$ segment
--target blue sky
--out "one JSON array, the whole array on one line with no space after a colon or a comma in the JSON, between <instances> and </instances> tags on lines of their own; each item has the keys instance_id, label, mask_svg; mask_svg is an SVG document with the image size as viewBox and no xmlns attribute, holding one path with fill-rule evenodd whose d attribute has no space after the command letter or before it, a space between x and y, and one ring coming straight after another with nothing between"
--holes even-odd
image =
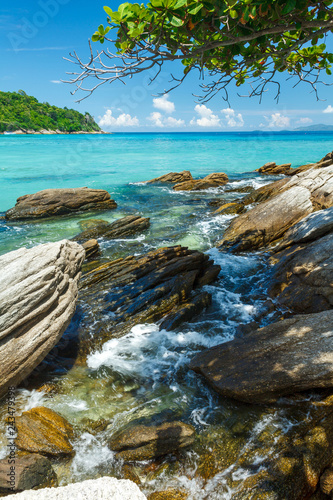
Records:
<instances>
[{"instance_id":1,"label":"blue sky","mask_svg":"<svg viewBox=\"0 0 333 500\"><path fill-rule=\"evenodd\" d=\"M182 75L182 65L177 63L169 64L152 88L147 85L147 75L141 74L127 82L126 86L120 83L107 84L102 86L87 99L80 103L76 103L79 94L72 96L73 86L59 82L67 77L66 72L73 71L74 66L63 59L74 49L83 59L88 58L88 39L100 24L107 20L102 5L109 5L114 11L120 2L113 0L39 0L16 0L12 6L7 1L5 6L0 8L0 49L1 53L0 90L7 91L25 90L29 95L33 95L43 102L90 112L106 131L206 131L271 130L292 129L296 127L320 123L333 124L333 87L320 87L320 96L323 100L318 102L308 86L304 84L293 89L291 83L281 78L283 84L279 104L274 101L274 87L266 93L261 104L255 98L251 99L237 96L236 88L230 89L230 107L219 95L205 104L199 104L193 94L200 94L198 73L194 73L178 88L166 96L159 96L170 84L170 71L177 76ZM329 49L333 51L333 34L326 41ZM333 81L333 77L326 76L326 82ZM100 44L92 44L98 48Z\"/></svg>"}]
</instances>

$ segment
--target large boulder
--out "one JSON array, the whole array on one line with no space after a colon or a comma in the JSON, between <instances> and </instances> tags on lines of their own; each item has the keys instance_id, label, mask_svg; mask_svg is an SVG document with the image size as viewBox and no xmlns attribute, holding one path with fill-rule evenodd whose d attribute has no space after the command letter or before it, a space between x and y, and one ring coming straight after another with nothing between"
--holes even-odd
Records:
<instances>
[{"instance_id":1,"label":"large boulder","mask_svg":"<svg viewBox=\"0 0 333 500\"><path fill-rule=\"evenodd\" d=\"M67 327L74 313L76 305L81 265L86 255L82 246L74 242L63 240L58 242L40 245L30 249L23 248L0 256L0 397L4 395L10 386L16 386L29 375L57 343Z\"/></svg>"},{"instance_id":2,"label":"large boulder","mask_svg":"<svg viewBox=\"0 0 333 500\"><path fill-rule=\"evenodd\" d=\"M195 438L195 430L192 426L179 421L167 422L160 425L152 426L138 425L118 433L110 439L108 445L110 449L117 452L116 457L125 461L146 460L159 457L179 450L192 444Z\"/></svg>"},{"instance_id":3,"label":"large boulder","mask_svg":"<svg viewBox=\"0 0 333 500\"><path fill-rule=\"evenodd\" d=\"M206 350L194 357L190 363L190 368L205 377L210 385L221 394L242 401L253 403L265 403L272 402L281 396L292 394L305 390L329 387L333 387L333 309L315 314L300 315L274 323L249 334L243 338L233 340Z\"/></svg>"},{"instance_id":4,"label":"large boulder","mask_svg":"<svg viewBox=\"0 0 333 500\"><path fill-rule=\"evenodd\" d=\"M150 224L150 219L139 216L126 216L115 221L109 224L99 224L93 227L87 229L72 239L81 243L92 239L96 239L102 237L109 239L125 238L142 232L149 228Z\"/></svg>"},{"instance_id":5,"label":"large boulder","mask_svg":"<svg viewBox=\"0 0 333 500\"><path fill-rule=\"evenodd\" d=\"M40 490L19 493L14 495L10 495L6 497L9 500L67 500L69 499L92 500L96 499L101 500L146 500L146 496L142 493L137 485L131 481L123 479L119 480L113 477L102 477L97 479L80 482L57 488L44 488Z\"/></svg>"},{"instance_id":6,"label":"large boulder","mask_svg":"<svg viewBox=\"0 0 333 500\"><path fill-rule=\"evenodd\" d=\"M19 457L15 456L15 459L7 459L0 460L0 494L8 494L12 492L16 492L33 489L57 486L58 481L50 460L41 455L35 453Z\"/></svg>"},{"instance_id":7,"label":"large boulder","mask_svg":"<svg viewBox=\"0 0 333 500\"><path fill-rule=\"evenodd\" d=\"M16 418L15 424L17 429L17 436L15 440L15 444L17 448L27 452L43 454L53 456L72 455L74 452L70 440L74 435L73 427L68 421L49 408L43 407L37 407L22 413L22 416Z\"/></svg>"},{"instance_id":8,"label":"large boulder","mask_svg":"<svg viewBox=\"0 0 333 500\"><path fill-rule=\"evenodd\" d=\"M228 176L224 173L220 173L213 173L208 175L202 179L194 180L194 179L187 181L181 182L172 187L176 191L195 191L218 187L227 184L228 180Z\"/></svg>"},{"instance_id":9,"label":"large boulder","mask_svg":"<svg viewBox=\"0 0 333 500\"><path fill-rule=\"evenodd\" d=\"M172 172L147 181L146 182L147 184L152 183L174 183L174 184L182 182L189 181L193 179L191 174L190 171L183 171L181 172Z\"/></svg>"},{"instance_id":10,"label":"large boulder","mask_svg":"<svg viewBox=\"0 0 333 500\"><path fill-rule=\"evenodd\" d=\"M15 206L6 212L5 217L8 220L21 220L38 219L66 215L80 211L97 210L109 210L117 207L116 201L112 200L109 193L106 190L83 187L81 188L46 189L33 194L22 196L18 198Z\"/></svg>"},{"instance_id":11,"label":"large boulder","mask_svg":"<svg viewBox=\"0 0 333 500\"><path fill-rule=\"evenodd\" d=\"M322 169L314 168L293 177L284 184L279 186L275 195L268 199L234 220L226 231L222 239L216 246L230 248L234 251L242 251L266 246L282 237L287 230L306 216L316 210L331 207L333 203L333 165Z\"/></svg>"},{"instance_id":12,"label":"large boulder","mask_svg":"<svg viewBox=\"0 0 333 500\"><path fill-rule=\"evenodd\" d=\"M263 175L282 175L280 174L288 175L288 174L291 169L291 163L278 165L274 162L269 162L264 165L258 169L256 171Z\"/></svg>"}]
</instances>

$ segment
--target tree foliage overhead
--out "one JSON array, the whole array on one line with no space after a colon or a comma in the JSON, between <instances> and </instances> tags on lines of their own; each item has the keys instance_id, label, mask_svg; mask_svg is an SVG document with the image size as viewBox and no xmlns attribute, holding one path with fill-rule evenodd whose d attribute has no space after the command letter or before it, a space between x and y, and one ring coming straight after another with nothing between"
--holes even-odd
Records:
<instances>
[{"instance_id":1,"label":"tree foliage overhead","mask_svg":"<svg viewBox=\"0 0 333 500\"><path fill-rule=\"evenodd\" d=\"M246 82L251 84L249 95L261 97L269 82L277 83L277 96L281 93L279 83L274 80L277 73L287 71L291 77L296 77L296 84L302 81L308 82L317 94L317 85L323 71L330 75L333 55L327 52L323 38L333 27L333 1L286 0L152 0L147 5L135 3L122 3L116 12L104 6L108 17L106 26L101 24L91 39L96 42L114 42L116 49L115 53L104 47L95 54L90 43L90 59L84 63L74 51L70 60L79 65L80 70L69 73L73 76L70 82L76 84L77 88L90 93L104 83L125 79L146 70L155 70L155 77L160 72L164 62L180 60L184 66L184 73L179 79L173 78L172 88L181 83L189 72L195 69L212 77L208 84L203 84L203 100L207 100L221 90L225 91L224 98L228 99L227 87L233 81L238 87ZM93 84L84 82L91 77L98 78Z\"/></svg>"},{"instance_id":2,"label":"tree foliage overhead","mask_svg":"<svg viewBox=\"0 0 333 500\"><path fill-rule=\"evenodd\" d=\"M28 96L24 91L20 90L17 92L4 92L0 91L0 132L19 130L27 131L28 130L38 131L42 129L65 132L85 131L88 132L101 130L95 122L92 116L88 113L82 114L76 110L64 108L64 109L53 106L48 103L39 103L35 97Z\"/></svg>"}]
</instances>

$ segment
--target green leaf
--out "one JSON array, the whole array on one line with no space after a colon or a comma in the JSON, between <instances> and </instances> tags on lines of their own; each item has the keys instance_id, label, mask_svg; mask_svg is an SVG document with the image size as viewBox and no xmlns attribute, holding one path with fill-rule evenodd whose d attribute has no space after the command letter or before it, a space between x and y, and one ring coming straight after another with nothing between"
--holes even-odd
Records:
<instances>
[{"instance_id":1,"label":"green leaf","mask_svg":"<svg viewBox=\"0 0 333 500\"><path fill-rule=\"evenodd\" d=\"M230 9L230 15L232 19L236 19L238 16L238 15L237 11L232 9L231 11Z\"/></svg>"},{"instance_id":2,"label":"green leaf","mask_svg":"<svg viewBox=\"0 0 333 500\"><path fill-rule=\"evenodd\" d=\"M171 23L174 26L179 27L183 25L184 23L185 22L181 19L175 16L172 16Z\"/></svg>"},{"instance_id":3,"label":"green leaf","mask_svg":"<svg viewBox=\"0 0 333 500\"><path fill-rule=\"evenodd\" d=\"M113 12L111 8L107 6L104 6L103 8L106 13L110 16L112 16Z\"/></svg>"},{"instance_id":4,"label":"green leaf","mask_svg":"<svg viewBox=\"0 0 333 500\"><path fill-rule=\"evenodd\" d=\"M188 10L188 13L192 15L195 15L196 14L204 7L203 4L199 3L198 5L193 8Z\"/></svg>"},{"instance_id":5,"label":"green leaf","mask_svg":"<svg viewBox=\"0 0 333 500\"><path fill-rule=\"evenodd\" d=\"M94 43L95 42L99 40L100 38L100 34L97 32L96 32L92 35L91 39Z\"/></svg>"},{"instance_id":6,"label":"green leaf","mask_svg":"<svg viewBox=\"0 0 333 500\"><path fill-rule=\"evenodd\" d=\"M98 28L99 33L102 35L104 35L104 26L101 24Z\"/></svg>"},{"instance_id":7,"label":"green leaf","mask_svg":"<svg viewBox=\"0 0 333 500\"><path fill-rule=\"evenodd\" d=\"M180 8L186 5L187 4L187 0L178 0L176 4L174 5L173 9L175 10Z\"/></svg>"},{"instance_id":8,"label":"green leaf","mask_svg":"<svg viewBox=\"0 0 333 500\"><path fill-rule=\"evenodd\" d=\"M282 14L288 14L293 10L295 9L296 5L296 0L287 0L287 2L285 6L282 11Z\"/></svg>"}]
</instances>

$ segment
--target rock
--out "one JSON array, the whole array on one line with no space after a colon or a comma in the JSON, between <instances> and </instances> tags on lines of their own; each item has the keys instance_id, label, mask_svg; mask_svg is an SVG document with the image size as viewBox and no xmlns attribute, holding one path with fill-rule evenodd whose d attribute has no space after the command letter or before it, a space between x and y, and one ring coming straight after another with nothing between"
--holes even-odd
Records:
<instances>
[{"instance_id":1,"label":"rock","mask_svg":"<svg viewBox=\"0 0 333 500\"><path fill-rule=\"evenodd\" d=\"M39 245L28 250L24 248L0 256L0 397L4 395L10 386L16 386L30 374L58 342L68 325L74 313L76 305L81 265L85 256L84 248L76 243L63 240L59 242Z\"/></svg>"},{"instance_id":2,"label":"rock","mask_svg":"<svg viewBox=\"0 0 333 500\"><path fill-rule=\"evenodd\" d=\"M81 231L85 231L88 229L95 228L98 226L106 226L110 223L106 221L101 219L93 219L89 218L91 219L86 219L81 221L80 220L78 224L81 230Z\"/></svg>"},{"instance_id":3,"label":"rock","mask_svg":"<svg viewBox=\"0 0 333 500\"><path fill-rule=\"evenodd\" d=\"M216 187L224 185L228 182L228 176L224 173L213 173L208 175L202 179L196 180L190 180L178 183L172 188L177 191L183 190L186 191L194 191L207 189Z\"/></svg>"},{"instance_id":4,"label":"rock","mask_svg":"<svg viewBox=\"0 0 333 500\"><path fill-rule=\"evenodd\" d=\"M6 497L9 500L66 500L70 499L91 500L99 499L97 500L146 500L146 496L142 493L136 484L128 480L121 479L121 480L111 477L102 477L97 479L80 482L57 488L47 488L37 491L24 492L14 495L10 495Z\"/></svg>"},{"instance_id":5,"label":"rock","mask_svg":"<svg viewBox=\"0 0 333 500\"><path fill-rule=\"evenodd\" d=\"M333 205L333 166L322 169L312 169L291 178L283 185L273 197L253 208L233 221L225 233L222 240L216 245L225 248L230 248L234 251L241 251L263 247L282 237L288 229L315 210L327 208Z\"/></svg>"},{"instance_id":6,"label":"rock","mask_svg":"<svg viewBox=\"0 0 333 500\"><path fill-rule=\"evenodd\" d=\"M313 168L325 168L328 166L332 165L333 162L332 153L328 153L327 155L318 162L316 163L306 164L294 169L290 169L290 171L285 173L287 174L285 175L293 176L306 171Z\"/></svg>"},{"instance_id":7,"label":"rock","mask_svg":"<svg viewBox=\"0 0 333 500\"><path fill-rule=\"evenodd\" d=\"M224 204L217 209L217 210L213 212L213 214L226 215L230 215L243 213L245 210L244 204L240 203L232 202L233 203L228 203Z\"/></svg>"},{"instance_id":8,"label":"rock","mask_svg":"<svg viewBox=\"0 0 333 500\"><path fill-rule=\"evenodd\" d=\"M276 163L274 162L269 162L264 165L255 171L259 172L260 174L269 175L279 175L283 174L285 175L290 171L291 167L291 163L287 164L276 165Z\"/></svg>"},{"instance_id":9,"label":"rock","mask_svg":"<svg viewBox=\"0 0 333 500\"><path fill-rule=\"evenodd\" d=\"M15 443L18 448L24 451L49 455L54 456L71 455L74 453L72 445L70 441L74 434L72 425L65 419L49 408L43 407L37 407L30 410L23 412L21 416L16 418L17 436Z\"/></svg>"},{"instance_id":10,"label":"rock","mask_svg":"<svg viewBox=\"0 0 333 500\"><path fill-rule=\"evenodd\" d=\"M189 425L179 421L167 422L157 426L149 426L139 425L118 433L110 439L108 445L111 450L117 452L116 458L126 461L146 460L159 457L179 450L192 444L195 438L195 429Z\"/></svg>"},{"instance_id":11,"label":"rock","mask_svg":"<svg viewBox=\"0 0 333 500\"><path fill-rule=\"evenodd\" d=\"M323 311L333 307L333 234L331 233L307 245L306 247L294 245L289 248L274 255L278 261L274 268L273 274L270 280L270 287L268 291L271 297L277 297L279 303L298 313L308 312L307 313ZM323 226L319 226L318 231L323 230ZM301 237L302 231L297 234ZM317 212L315 215L321 215ZM312 231L316 232L316 228Z\"/></svg>"},{"instance_id":12,"label":"rock","mask_svg":"<svg viewBox=\"0 0 333 500\"><path fill-rule=\"evenodd\" d=\"M18 198L15 206L7 211L5 215L7 220L21 220L38 219L51 217L71 214L79 211L96 210L109 210L117 207L116 202L110 198L110 194L105 190L82 187L83 188L45 189L34 194L22 196Z\"/></svg>"},{"instance_id":13,"label":"rock","mask_svg":"<svg viewBox=\"0 0 333 500\"><path fill-rule=\"evenodd\" d=\"M152 493L148 496L148 500L186 500L189 496L185 489L181 488L182 489L170 488L169 489Z\"/></svg>"},{"instance_id":14,"label":"rock","mask_svg":"<svg viewBox=\"0 0 333 500\"><path fill-rule=\"evenodd\" d=\"M91 239L89 240L84 242L82 245L85 251L86 260L87 259L91 259L89 258L94 257L99 254L99 245L97 240L95 239Z\"/></svg>"},{"instance_id":15,"label":"rock","mask_svg":"<svg viewBox=\"0 0 333 500\"><path fill-rule=\"evenodd\" d=\"M126 216L106 225L100 225L87 229L72 239L81 243L88 240L103 237L107 239L112 239L125 238L142 232L149 228L150 224L150 219L139 216Z\"/></svg>"},{"instance_id":16,"label":"rock","mask_svg":"<svg viewBox=\"0 0 333 500\"><path fill-rule=\"evenodd\" d=\"M198 306L202 298L195 299L201 293L199 288L214 281L220 272L220 266L215 265L208 255L179 246L158 249L141 256L130 256L125 259L119 259L102 265L84 275L81 281L81 297L89 297L94 293L94 301L100 308L100 301L104 302L105 308L101 311L110 315L108 322L102 321L98 337L94 339L94 350L97 344L101 345L110 338L119 337L129 332L134 325L144 323L150 323L159 321L170 313L175 313L174 320L179 321L181 316L187 318L185 311L181 312L179 308L186 304ZM81 343L82 355L90 351L92 339L88 332L82 332ZM98 299L100 293L101 300Z\"/></svg>"},{"instance_id":17,"label":"rock","mask_svg":"<svg viewBox=\"0 0 333 500\"><path fill-rule=\"evenodd\" d=\"M320 478L320 488L322 492L326 495L331 496L333 492L333 467L328 467L330 468L326 469Z\"/></svg>"},{"instance_id":18,"label":"rock","mask_svg":"<svg viewBox=\"0 0 333 500\"><path fill-rule=\"evenodd\" d=\"M246 205L254 203L260 203L265 201L270 198L279 193L280 189L288 182L288 179L283 179L267 184L253 191L242 199L242 204Z\"/></svg>"},{"instance_id":19,"label":"rock","mask_svg":"<svg viewBox=\"0 0 333 500\"><path fill-rule=\"evenodd\" d=\"M58 485L57 478L52 466L50 460L43 456L36 454L30 454L10 460L9 457L0 461L0 493L8 493L47 487L53 487Z\"/></svg>"},{"instance_id":20,"label":"rock","mask_svg":"<svg viewBox=\"0 0 333 500\"><path fill-rule=\"evenodd\" d=\"M187 321L191 321L194 317L202 312L206 308L210 306L212 301L211 296L208 292L204 292L190 300L185 304L180 306L176 311L171 313L165 317L160 325L160 329L170 330L174 330L184 322Z\"/></svg>"},{"instance_id":21,"label":"rock","mask_svg":"<svg viewBox=\"0 0 333 500\"><path fill-rule=\"evenodd\" d=\"M180 172L172 172L153 179L145 182L147 183L178 183L192 180L192 176L190 172L191 171L184 171Z\"/></svg>"},{"instance_id":22,"label":"rock","mask_svg":"<svg viewBox=\"0 0 333 500\"><path fill-rule=\"evenodd\" d=\"M242 401L253 403L270 403L282 396L310 389L315 389L333 386L333 351L332 347L333 333L333 310L312 314L300 315L274 323L249 334L243 339L236 339L201 352L190 361L190 368L205 377L210 385L221 394Z\"/></svg>"}]
</instances>

